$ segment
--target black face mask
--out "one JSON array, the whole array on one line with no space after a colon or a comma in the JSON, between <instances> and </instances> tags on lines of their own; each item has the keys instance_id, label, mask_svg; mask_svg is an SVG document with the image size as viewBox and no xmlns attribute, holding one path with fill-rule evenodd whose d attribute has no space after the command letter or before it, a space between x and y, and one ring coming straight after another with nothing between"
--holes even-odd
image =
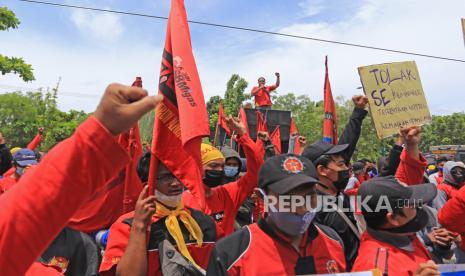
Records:
<instances>
[{"instance_id":1,"label":"black face mask","mask_svg":"<svg viewBox=\"0 0 465 276\"><path fill-rule=\"evenodd\" d=\"M221 185L223 182L224 172L222 169L221 171L215 170L206 170L205 172L205 176L203 179L203 183L209 187L212 188Z\"/></svg>"},{"instance_id":2,"label":"black face mask","mask_svg":"<svg viewBox=\"0 0 465 276\"><path fill-rule=\"evenodd\" d=\"M417 212L415 217L407 223L399 227L388 229L384 229L392 233L414 233L419 231L424 228L428 224L428 220L429 220L427 212L423 209L421 208L417 208Z\"/></svg>"},{"instance_id":3,"label":"black face mask","mask_svg":"<svg viewBox=\"0 0 465 276\"><path fill-rule=\"evenodd\" d=\"M346 187L348 183L350 177L349 170L340 170L342 171L338 171L338 177L337 181L333 182L334 185L338 191L343 191Z\"/></svg>"},{"instance_id":4,"label":"black face mask","mask_svg":"<svg viewBox=\"0 0 465 276\"><path fill-rule=\"evenodd\" d=\"M452 177L455 181L456 186L460 187L463 186L463 185L465 181L465 169L461 168L453 168L451 171L451 175Z\"/></svg>"}]
</instances>

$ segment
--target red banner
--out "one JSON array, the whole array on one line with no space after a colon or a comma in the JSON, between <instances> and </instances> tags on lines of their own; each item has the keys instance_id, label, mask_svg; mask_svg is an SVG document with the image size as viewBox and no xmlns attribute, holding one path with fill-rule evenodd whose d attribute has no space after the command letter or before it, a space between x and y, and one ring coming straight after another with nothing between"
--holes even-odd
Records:
<instances>
[{"instance_id":1,"label":"red banner","mask_svg":"<svg viewBox=\"0 0 465 276\"><path fill-rule=\"evenodd\" d=\"M323 137L323 141L329 143L334 144L338 144L337 121L336 110L334 100L332 94L328 73L327 56L325 62L325 66L326 70L325 73L324 96L324 114Z\"/></svg>"},{"instance_id":2,"label":"red banner","mask_svg":"<svg viewBox=\"0 0 465 276\"><path fill-rule=\"evenodd\" d=\"M162 61L159 84L159 93L163 95L164 99L157 107L153 135L151 164L149 174L149 186L152 193L156 183L156 173L159 160L187 187L198 200L201 207L205 207L205 194L202 179L202 170L200 150L201 141L203 137L208 137L210 132L209 128L207 111L195 61L192 51L189 29L183 0L172 0Z\"/></svg>"},{"instance_id":3,"label":"red banner","mask_svg":"<svg viewBox=\"0 0 465 276\"><path fill-rule=\"evenodd\" d=\"M275 148L276 154L281 154L281 137L280 126L278 125L270 136L271 141Z\"/></svg>"},{"instance_id":4,"label":"red banner","mask_svg":"<svg viewBox=\"0 0 465 276\"><path fill-rule=\"evenodd\" d=\"M223 106L221 102L220 102L219 106L218 117L218 123L217 125L221 126L226 132L229 136L231 136L231 132L229 128L226 123L225 118L225 116Z\"/></svg>"}]
</instances>

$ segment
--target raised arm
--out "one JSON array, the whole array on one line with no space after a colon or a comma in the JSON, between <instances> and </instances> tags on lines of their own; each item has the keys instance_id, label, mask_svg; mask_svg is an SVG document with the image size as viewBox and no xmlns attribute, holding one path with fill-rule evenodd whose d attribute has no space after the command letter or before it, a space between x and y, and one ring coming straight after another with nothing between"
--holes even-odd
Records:
<instances>
[{"instance_id":1,"label":"raised arm","mask_svg":"<svg viewBox=\"0 0 465 276\"><path fill-rule=\"evenodd\" d=\"M349 148L344 155L344 158L348 164L356 148L357 143L361 134L361 130L362 124L364 119L368 113L365 109L366 105L367 105L368 101L367 97L359 95L357 96L353 96L352 100L354 101L355 107L352 113L351 117L349 121L346 125L342 134L339 139L339 144L349 144Z\"/></svg>"},{"instance_id":2,"label":"raised arm","mask_svg":"<svg viewBox=\"0 0 465 276\"><path fill-rule=\"evenodd\" d=\"M396 178L400 181L409 185L424 183L423 178L425 169L427 165L427 161L421 154L419 148L421 128L418 126L414 126L410 127L405 127L401 128L400 133L403 138L405 142L405 148L401 154L400 159L400 163L397 170L396 174Z\"/></svg>"},{"instance_id":3,"label":"raised arm","mask_svg":"<svg viewBox=\"0 0 465 276\"><path fill-rule=\"evenodd\" d=\"M94 115L84 122L71 137L61 143L49 152L41 163L24 175L15 187L0 197L0 208L2 212L0 219L0 266L4 275L22 275L37 258L62 229L81 204L97 191L112 177L122 169L128 161L128 157L125 151L118 145L113 136L130 128L144 114L153 109L160 100L160 97L147 97L147 92L140 88L113 84L108 87Z\"/></svg>"}]
</instances>

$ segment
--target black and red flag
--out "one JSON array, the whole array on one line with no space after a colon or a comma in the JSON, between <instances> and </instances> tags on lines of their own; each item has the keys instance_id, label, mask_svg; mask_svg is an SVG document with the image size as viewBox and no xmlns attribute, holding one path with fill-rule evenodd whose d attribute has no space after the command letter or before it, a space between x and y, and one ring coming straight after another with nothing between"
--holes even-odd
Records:
<instances>
[{"instance_id":1,"label":"black and red flag","mask_svg":"<svg viewBox=\"0 0 465 276\"><path fill-rule=\"evenodd\" d=\"M148 181L151 193L156 185L156 172L159 160L187 187L198 200L201 207L205 207L205 194L202 179L202 168L200 150L201 138L209 136L208 115L194 57L192 52L190 34L183 0L172 0L161 67L159 83L159 94L163 95L164 99L157 107L153 134L151 162Z\"/></svg>"}]
</instances>

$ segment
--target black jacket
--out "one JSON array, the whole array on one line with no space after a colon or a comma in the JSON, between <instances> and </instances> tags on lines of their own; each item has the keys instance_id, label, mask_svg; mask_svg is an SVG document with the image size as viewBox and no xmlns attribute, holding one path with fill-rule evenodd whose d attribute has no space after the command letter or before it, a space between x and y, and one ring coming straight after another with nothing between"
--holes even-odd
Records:
<instances>
[{"instance_id":1,"label":"black jacket","mask_svg":"<svg viewBox=\"0 0 465 276\"><path fill-rule=\"evenodd\" d=\"M0 147L0 176L2 175L12 167L12 156L10 150L5 144L1 144Z\"/></svg>"},{"instance_id":2,"label":"black jacket","mask_svg":"<svg viewBox=\"0 0 465 276\"><path fill-rule=\"evenodd\" d=\"M349 149L345 152L344 157L347 163L349 163L352 156L356 148L359 139L361 134L361 127L364 119L368 113L365 109L355 108L354 109L351 116L349 121L346 125L342 134L339 138L339 144L349 144Z\"/></svg>"},{"instance_id":3,"label":"black jacket","mask_svg":"<svg viewBox=\"0 0 465 276\"><path fill-rule=\"evenodd\" d=\"M347 270L349 272L357 256L360 241L340 215L336 211L331 212L320 212L317 214L316 221L321 224L331 227L340 236L344 243L344 252L346 259ZM355 108L353 111L349 121L346 125L344 130L339 139L339 144L349 144L349 148L344 154L344 158L348 164L354 152L361 133L361 128L363 120L368 113L365 109ZM350 205L349 198L343 194L343 205L345 209L349 209ZM352 212L345 212L346 216L356 225L356 221ZM339 197L337 200L341 200Z\"/></svg>"}]
</instances>

